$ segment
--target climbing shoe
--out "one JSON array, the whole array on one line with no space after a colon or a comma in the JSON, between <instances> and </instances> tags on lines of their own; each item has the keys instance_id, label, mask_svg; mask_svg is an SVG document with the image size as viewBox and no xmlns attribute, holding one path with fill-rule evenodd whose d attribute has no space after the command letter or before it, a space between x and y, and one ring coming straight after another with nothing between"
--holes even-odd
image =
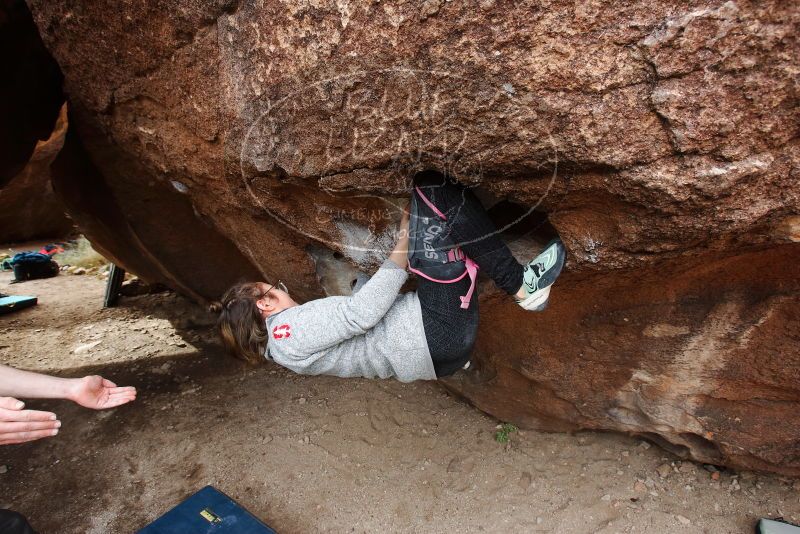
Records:
<instances>
[{"instance_id":1,"label":"climbing shoe","mask_svg":"<svg viewBox=\"0 0 800 534\"><path fill-rule=\"evenodd\" d=\"M547 306L551 287L561 272L566 258L566 249L560 239L555 239L549 243L541 253L524 267L523 278L523 286L527 296L517 300L518 304L525 309L531 311L543 311Z\"/></svg>"}]
</instances>

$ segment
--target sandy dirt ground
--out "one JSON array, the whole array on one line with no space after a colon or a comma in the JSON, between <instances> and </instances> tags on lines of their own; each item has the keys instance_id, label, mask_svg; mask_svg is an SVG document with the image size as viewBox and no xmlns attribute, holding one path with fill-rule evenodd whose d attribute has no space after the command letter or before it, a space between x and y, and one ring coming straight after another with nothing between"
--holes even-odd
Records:
<instances>
[{"instance_id":1,"label":"sandy dirt ground","mask_svg":"<svg viewBox=\"0 0 800 534\"><path fill-rule=\"evenodd\" d=\"M213 483L282 533L331 532L555 532L562 533L667 532L750 533L757 517L768 516L800 521L800 482L771 475L723 471L715 481L705 467L677 459L653 445L623 435L589 432L570 435L520 431L505 445L493 439L498 422L445 392L437 383L402 384L395 382L296 376L276 366L244 367L226 357L215 343L206 314L181 298L168 293L123 299L119 308L101 309L104 282L95 277L62 275L52 279L9 285L11 273L0 273L0 292L37 295L38 307L0 317L0 363L75 377L96 370L119 383L135 385L141 393L135 403L112 411L92 412L63 401L30 401L29 407L55 410L64 424L58 437L29 444L0 447L0 506L22 511L42 533L128 533L140 528L204 485Z\"/></svg>"}]
</instances>

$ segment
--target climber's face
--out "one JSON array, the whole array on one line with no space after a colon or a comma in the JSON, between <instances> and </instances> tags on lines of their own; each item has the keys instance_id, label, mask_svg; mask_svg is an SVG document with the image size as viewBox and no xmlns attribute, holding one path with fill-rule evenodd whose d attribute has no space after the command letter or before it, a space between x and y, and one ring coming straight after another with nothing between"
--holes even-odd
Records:
<instances>
[{"instance_id":1,"label":"climber's face","mask_svg":"<svg viewBox=\"0 0 800 534\"><path fill-rule=\"evenodd\" d=\"M289 308L298 305L290 296L286 287L280 281L275 284L259 283L262 295L256 302L257 307L261 312L264 318Z\"/></svg>"}]
</instances>

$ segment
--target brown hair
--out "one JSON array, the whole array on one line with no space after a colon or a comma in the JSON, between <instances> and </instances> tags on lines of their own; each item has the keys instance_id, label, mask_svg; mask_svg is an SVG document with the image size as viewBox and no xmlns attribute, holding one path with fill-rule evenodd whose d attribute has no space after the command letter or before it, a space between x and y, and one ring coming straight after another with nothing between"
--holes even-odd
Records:
<instances>
[{"instance_id":1,"label":"brown hair","mask_svg":"<svg viewBox=\"0 0 800 534\"><path fill-rule=\"evenodd\" d=\"M265 358L265 353L268 337L266 325L261 313L256 304L257 300L264 296L261 288L258 283L250 282L234 285L224 294L220 302L215 302L210 307L211 311L220 313L217 323L220 335L224 344L235 357L250 363L262 363Z\"/></svg>"}]
</instances>

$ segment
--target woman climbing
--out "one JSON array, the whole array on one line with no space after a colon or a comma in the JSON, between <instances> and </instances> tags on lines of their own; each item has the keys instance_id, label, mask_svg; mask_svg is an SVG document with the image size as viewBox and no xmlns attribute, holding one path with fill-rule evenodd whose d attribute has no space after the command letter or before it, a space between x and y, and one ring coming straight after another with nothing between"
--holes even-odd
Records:
<instances>
[{"instance_id":1,"label":"woman climbing","mask_svg":"<svg viewBox=\"0 0 800 534\"><path fill-rule=\"evenodd\" d=\"M483 207L471 191L437 173L425 172L416 176L410 213L404 213L397 245L377 272L367 282L357 284L352 296L334 296L297 304L280 281L274 284L259 282L244 283L231 287L215 307L220 313L218 324L223 341L236 357L253 362L261 361L266 357L295 372L308 375L327 374L341 377L394 378L404 382L448 376L468 364L477 333L479 315L475 287L475 276L478 268L486 272L498 287L514 297L519 305L528 310L541 311L546 307L550 291L564 264L566 250L560 240L554 240L534 259L524 266L517 262L497 232ZM420 276L416 292L397 294L408 277L407 268Z\"/></svg>"}]
</instances>

